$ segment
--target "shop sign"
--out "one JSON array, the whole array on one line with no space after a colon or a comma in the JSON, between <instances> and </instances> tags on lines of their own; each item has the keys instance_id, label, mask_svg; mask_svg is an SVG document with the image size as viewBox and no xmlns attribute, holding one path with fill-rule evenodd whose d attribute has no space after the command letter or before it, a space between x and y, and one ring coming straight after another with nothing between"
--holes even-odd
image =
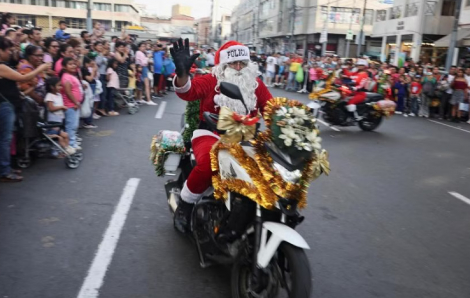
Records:
<instances>
[{"instance_id":1,"label":"shop sign","mask_svg":"<svg viewBox=\"0 0 470 298\"><path fill-rule=\"evenodd\" d=\"M405 26L405 25L404 21L399 21L397 25L397 30L404 30Z\"/></svg>"}]
</instances>

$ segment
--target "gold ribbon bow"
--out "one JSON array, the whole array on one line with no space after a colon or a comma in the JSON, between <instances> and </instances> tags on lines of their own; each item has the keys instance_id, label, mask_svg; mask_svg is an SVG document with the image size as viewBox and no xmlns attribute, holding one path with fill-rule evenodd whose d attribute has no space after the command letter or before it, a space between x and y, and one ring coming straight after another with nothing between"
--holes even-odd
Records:
<instances>
[{"instance_id":1,"label":"gold ribbon bow","mask_svg":"<svg viewBox=\"0 0 470 298\"><path fill-rule=\"evenodd\" d=\"M259 120L259 117L242 116L235 113L226 107L222 107L219 114L219 119L217 125L217 129L220 130L225 131L225 134L221 136L222 142L227 143L237 143L241 141L247 141L253 138L255 134L256 128L256 124Z\"/></svg>"}]
</instances>

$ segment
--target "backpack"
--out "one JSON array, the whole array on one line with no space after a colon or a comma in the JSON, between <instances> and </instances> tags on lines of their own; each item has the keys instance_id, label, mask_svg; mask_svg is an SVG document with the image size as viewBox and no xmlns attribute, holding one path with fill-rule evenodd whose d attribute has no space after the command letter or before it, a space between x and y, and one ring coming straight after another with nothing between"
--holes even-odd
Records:
<instances>
[{"instance_id":1,"label":"backpack","mask_svg":"<svg viewBox=\"0 0 470 298\"><path fill-rule=\"evenodd\" d=\"M435 95L435 91L436 83L432 81L429 81L426 77L425 79L422 86L423 86L422 90L423 94L427 96L428 97L434 97Z\"/></svg>"}]
</instances>

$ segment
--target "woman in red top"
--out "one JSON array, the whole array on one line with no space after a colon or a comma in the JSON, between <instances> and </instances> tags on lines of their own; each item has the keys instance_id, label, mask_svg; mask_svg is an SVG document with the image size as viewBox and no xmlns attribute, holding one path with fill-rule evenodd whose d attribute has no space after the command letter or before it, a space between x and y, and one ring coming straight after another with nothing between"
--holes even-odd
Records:
<instances>
[{"instance_id":1,"label":"woman in red top","mask_svg":"<svg viewBox=\"0 0 470 298\"><path fill-rule=\"evenodd\" d=\"M459 104L464 102L468 97L467 91L468 89L468 85L466 79L465 79L463 70L459 69L455 78L451 86L454 91L451 98L450 103L452 107L451 115L454 122L459 122L461 117L459 109Z\"/></svg>"}]
</instances>

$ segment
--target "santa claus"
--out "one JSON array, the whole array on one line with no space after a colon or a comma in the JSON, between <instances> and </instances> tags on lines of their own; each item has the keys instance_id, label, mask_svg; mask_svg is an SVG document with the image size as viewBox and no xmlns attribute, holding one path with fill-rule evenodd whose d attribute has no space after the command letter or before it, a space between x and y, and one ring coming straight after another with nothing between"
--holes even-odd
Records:
<instances>
[{"instance_id":1,"label":"santa claus","mask_svg":"<svg viewBox=\"0 0 470 298\"><path fill-rule=\"evenodd\" d=\"M182 99L188 101L200 100L200 122L199 129L195 130L192 137L192 145L197 165L191 172L181 192L181 200L175 215L175 227L183 232L187 231L190 216L194 203L200 199L205 191L211 186L211 178L212 174L210 162L210 151L212 147L220 137L209 130L202 116L203 112L208 112L218 114L221 107L226 107L241 115L257 116L258 112L262 112L267 102L272 96L265 85L258 77L258 65L250 61L250 52L249 48L235 41L230 41L224 44L215 54L215 65L212 69L212 74L190 79L189 74L190 69L199 54L190 55L188 38L183 42L180 38L170 51L176 67L176 74L173 83L177 95ZM220 93L219 87L221 82L227 82L237 85L241 90L248 112L240 101L232 99Z\"/></svg>"}]
</instances>

